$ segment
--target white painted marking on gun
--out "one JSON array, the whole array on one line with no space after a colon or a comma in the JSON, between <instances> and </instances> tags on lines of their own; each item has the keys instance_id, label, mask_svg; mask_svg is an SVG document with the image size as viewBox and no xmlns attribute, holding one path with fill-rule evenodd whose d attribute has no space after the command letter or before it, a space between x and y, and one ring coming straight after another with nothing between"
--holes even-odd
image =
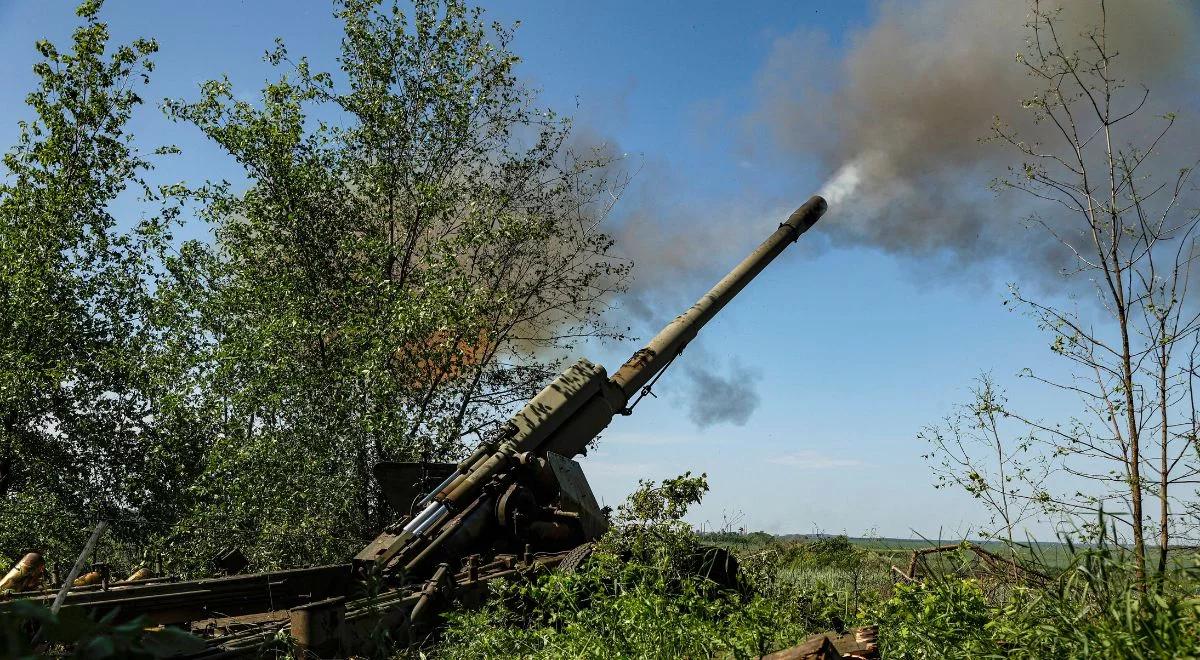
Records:
<instances>
[{"instance_id":1,"label":"white painted marking on gun","mask_svg":"<svg viewBox=\"0 0 1200 660\"><path fill-rule=\"evenodd\" d=\"M420 536L430 528L439 523L445 518L448 513L447 507L443 504L438 503L435 511L418 526L412 533L416 536Z\"/></svg>"},{"instance_id":2,"label":"white painted marking on gun","mask_svg":"<svg viewBox=\"0 0 1200 660\"><path fill-rule=\"evenodd\" d=\"M445 488L456 478L461 474L461 470L456 469L439 485L427 494L418 502L417 507L424 507L432 500L434 496Z\"/></svg>"}]
</instances>

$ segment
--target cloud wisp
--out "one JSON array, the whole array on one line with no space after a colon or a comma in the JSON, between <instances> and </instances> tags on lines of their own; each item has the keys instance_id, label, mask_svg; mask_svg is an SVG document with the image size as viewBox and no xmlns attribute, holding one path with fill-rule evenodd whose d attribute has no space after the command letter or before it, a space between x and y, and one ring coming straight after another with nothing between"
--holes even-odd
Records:
<instances>
[{"instance_id":1,"label":"cloud wisp","mask_svg":"<svg viewBox=\"0 0 1200 660\"><path fill-rule=\"evenodd\" d=\"M814 450L801 450L768 458L769 463L798 469L817 470L825 470L858 467L865 465L859 459L837 457L823 454Z\"/></svg>"}]
</instances>

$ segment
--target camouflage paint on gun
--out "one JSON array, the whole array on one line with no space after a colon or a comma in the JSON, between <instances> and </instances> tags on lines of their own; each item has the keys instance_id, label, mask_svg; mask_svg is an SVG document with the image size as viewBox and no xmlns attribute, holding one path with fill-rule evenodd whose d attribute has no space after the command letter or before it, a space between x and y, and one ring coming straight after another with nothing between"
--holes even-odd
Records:
<instances>
[{"instance_id":1,"label":"camouflage paint on gun","mask_svg":"<svg viewBox=\"0 0 1200 660\"><path fill-rule=\"evenodd\" d=\"M639 350L610 378L604 368L583 358L561 374L508 421L494 440L483 443L440 484L417 503L418 512L390 527L357 555L354 562L364 571L389 565L415 571L444 544L466 548L474 538L480 535L493 518L492 509L503 508L500 494L512 478L506 478L518 465L544 469L552 453L569 459L584 452L588 444L607 427L616 414L628 414L631 398L649 384L696 336L701 328L789 245L814 225L828 208L824 199L816 195L794 212L774 233L686 311L664 327L646 346ZM552 536L561 532L550 523L541 531Z\"/></svg>"}]
</instances>

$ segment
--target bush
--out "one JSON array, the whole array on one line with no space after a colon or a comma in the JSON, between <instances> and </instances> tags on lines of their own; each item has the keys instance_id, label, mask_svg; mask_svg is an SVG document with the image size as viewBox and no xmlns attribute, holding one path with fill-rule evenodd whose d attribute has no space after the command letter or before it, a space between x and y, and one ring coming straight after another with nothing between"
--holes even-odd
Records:
<instances>
[{"instance_id":1,"label":"bush","mask_svg":"<svg viewBox=\"0 0 1200 660\"><path fill-rule=\"evenodd\" d=\"M14 601L0 613L0 655L6 658L62 657L95 659L116 658L146 659L171 657L182 654L198 653L206 647L203 641L181 630L172 628L148 629L150 622L143 618L116 624L112 614L95 621L78 610L66 609L57 614L42 606L26 601Z\"/></svg>"},{"instance_id":2,"label":"bush","mask_svg":"<svg viewBox=\"0 0 1200 660\"><path fill-rule=\"evenodd\" d=\"M1034 588L1017 586L993 591L990 597L976 580L932 578L920 585L897 585L892 596L869 613L879 625L881 648L885 657L898 659L1036 657L1073 658L1200 658L1200 603L1195 598L1195 577L1181 571L1156 591L1144 593L1136 589L1132 569L1124 556L1103 546L1077 554L1069 567L1047 588Z\"/></svg>"},{"instance_id":3,"label":"bush","mask_svg":"<svg viewBox=\"0 0 1200 660\"><path fill-rule=\"evenodd\" d=\"M598 544L590 563L572 574L550 573L531 581L496 584L489 602L478 611L453 613L436 652L439 657L607 658L754 657L797 643L811 630L827 626L828 619L811 615L810 608L818 599L806 601L798 596L780 598L781 593L762 590L766 583L749 579L741 589L728 589L697 573L694 559L703 549L698 535L681 520L689 504L698 502L707 488L705 477L686 474L657 486L645 481L620 509L615 526Z\"/></svg>"}]
</instances>

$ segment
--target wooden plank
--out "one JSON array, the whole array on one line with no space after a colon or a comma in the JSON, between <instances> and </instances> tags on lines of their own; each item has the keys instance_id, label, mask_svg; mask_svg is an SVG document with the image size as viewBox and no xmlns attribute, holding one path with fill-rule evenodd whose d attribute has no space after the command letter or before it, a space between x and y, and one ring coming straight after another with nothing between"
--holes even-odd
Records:
<instances>
[{"instance_id":1,"label":"wooden plank","mask_svg":"<svg viewBox=\"0 0 1200 660\"><path fill-rule=\"evenodd\" d=\"M773 653L765 657L764 660L840 660L842 656L827 635L817 635L794 647Z\"/></svg>"}]
</instances>

